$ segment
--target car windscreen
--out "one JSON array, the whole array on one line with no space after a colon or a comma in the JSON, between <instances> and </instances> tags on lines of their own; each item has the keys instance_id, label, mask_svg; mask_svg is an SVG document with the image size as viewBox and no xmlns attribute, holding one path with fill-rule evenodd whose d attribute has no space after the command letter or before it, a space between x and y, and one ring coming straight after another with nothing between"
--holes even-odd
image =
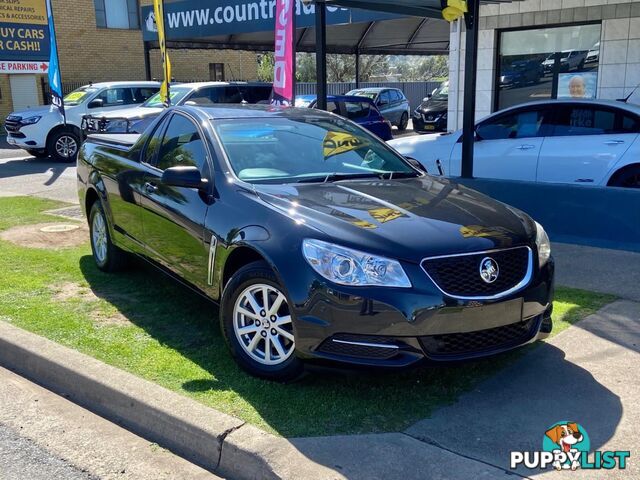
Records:
<instances>
[{"instance_id":1,"label":"car windscreen","mask_svg":"<svg viewBox=\"0 0 640 480\"><path fill-rule=\"evenodd\" d=\"M348 92L347 95L352 95L366 97L375 100L378 94L379 93L374 91L360 90L353 90L355 91Z\"/></svg>"},{"instance_id":2,"label":"car windscreen","mask_svg":"<svg viewBox=\"0 0 640 480\"><path fill-rule=\"evenodd\" d=\"M444 101L448 100L448 93L449 87L448 83L444 83L433 93L432 98L435 100L440 100Z\"/></svg>"},{"instance_id":3,"label":"car windscreen","mask_svg":"<svg viewBox=\"0 0 640 480\"><path fill-rule=\"evenodd\" d=\"M91 95L99 90L98 88L88 86L86 87L82 87L75 90L64 96L64 104L67 106L73 106L81 104L88 99Z\"/></svg>"},{"instance_id":4,"label":"car windscreen","mask_svg":"<svg viewBox=\"0 0 640 480\"><path fill-rule=\"evenodd\" d=\"M192 89L189 88L171 87L169 91L169 95L171 100L171 104L174 105L178 104L182 98L184 98ZM151 97L145 102L140 106L144 107L155 108L163 107L164 105L161 99L160 92L158 92Z\"/></svg>"},{"instance_id":5,"label":"car windscreen","mask_svg":"<svg viewBox=\"0 0 640 480\"><path fill-rule=\"evenodd\" d=\"M231 166L238 178L249 183L277 183L320 182L347 178L370 177L387 178L413 176L419 175L404 159L375 137L352 123L339 119L330 119L322 117L306 117L302 118L268 118L215 120L213 124Z\"/></svg>"}]
</instances>

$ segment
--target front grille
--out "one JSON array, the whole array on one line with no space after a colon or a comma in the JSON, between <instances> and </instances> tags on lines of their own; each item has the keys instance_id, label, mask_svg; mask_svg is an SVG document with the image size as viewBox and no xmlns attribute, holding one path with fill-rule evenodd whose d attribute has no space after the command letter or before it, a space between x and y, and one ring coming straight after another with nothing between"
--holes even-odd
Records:
<instances>
[{"instance_id":1,"label":"front grille","mask_svg":"<svg viewBox=\"0 0 640 480\"><path fill-rule=\"evenodd\" d=\"M418 338L426 354L431 357L462 355L474 353L478 353L515 346L528 341L532 336L538 317L505 326L471 332L425 336Z\"/></svg>"},{"instance_id":2,"label":"front grille","mask_svg":"<svg viewBox=\"0 0 640 480\"><path fill-rule=\"evenodd\" d=\"M358 335L344 334L335 334L320 345L317 350L319 352L333 355L354 357L366 359L372 359L385 360L396 356L398 352L398 348L393 348L377 347L372 345L394 345L394 340L387 337ZM344 342L356 342L354 343L342 343Z\"/></svg>"},{"instance_id":3,"label":"front grille","mask_svg":"<svg viewBox=\"0 0 640 480\"><path fill-rule=\"evenodd\" d=\"M10 134L17 133L21 127L21 123L20 122L21 118L19 117L7 117L5 121L5 127L6 131Z\"/></svg>"},{"instance_id":4,"label":"front grille","mask_svg":"<svg viewBox=\"0 0 640 480\"><path fill-rule=\"evenodd\" d=\"M465 255L438 257L426 259L421 264L423 269L441 290L448 295L461 298L476 297L483 298L499 296L525 286L528 282L532 266L532 259L531 250L527 247L517 247L511 249L482 252ZM488 257L492 258L498 264L498 278L492 283L485 283L480 274L480 267L482 260Z\"/></svg>"}]
</instances>

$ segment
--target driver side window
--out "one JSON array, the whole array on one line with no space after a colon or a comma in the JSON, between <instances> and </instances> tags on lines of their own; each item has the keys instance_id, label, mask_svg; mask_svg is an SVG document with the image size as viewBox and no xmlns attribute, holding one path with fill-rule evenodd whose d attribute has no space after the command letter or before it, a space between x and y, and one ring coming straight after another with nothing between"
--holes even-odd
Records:
<instances>
[{"instance_id":1,"label":"driver side window","mask_svg":"<svg viewBox=\"0 0 640 480\"><path fill-rule=\"evenodd\" d=\"M514 139L529 138L541 136L541 130L544 123L544 112L541 110L530 110L504 115L480 124L477 129L477 133L482 140L491 140Z\"/></svg>"},{"instance_id":2,"label":"driver side window","mask_svg":"<svg viewBox=\"0 0 640 480\"><path fill-rule=\"evenodd\" d=\"M156 167L161 170L165 170L172 167L181 166L197 166L201 173L205 171L206 159L206 150L202 139L196 126L193 122L182 115L178 114L174 114L170 120L162 141L159 152Z\"/></svg>"}]
</instances>

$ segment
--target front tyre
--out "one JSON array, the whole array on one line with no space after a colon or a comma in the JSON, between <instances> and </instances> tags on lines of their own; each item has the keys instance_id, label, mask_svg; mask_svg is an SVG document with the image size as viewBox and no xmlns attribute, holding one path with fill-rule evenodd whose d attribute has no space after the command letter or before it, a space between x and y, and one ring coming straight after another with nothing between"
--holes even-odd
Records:
<instances>
[{"instance_id":1,"label":"front tyre","mask_svg":"<svg viewBox=\"0 0 640 480\"><path fill-rule=\"evenodd\" d=\"M300 376L303 370L303 363L295 354L295 339L290 304L282 288L272 270L265 262L254 262L237 271L224 289L221 308L221 329L232 355L240 366L251 375L272 380L283 381L292 380Z\"/></svg>"},{"instance_id":2,"label":"front tyre","mask_svg":"<svg viewBox=\"0 0 640 480\"><path fill-rule=\"evenodd\" d=\"M50 136L47 143L47 151L53 160L60 162L69 163L75 161L79 150L80 142L79 136L74 132L70 130L60 130Z\"/></svg>"},{"instance_id":3,"label":"front tyre","mask_svg":"<svg viewBox=\"0 0 640 480\"><path fill-rule=\"evenodd\" d=\"M96 201L92 206L89 217L90 236L90 240L93 257L96 264L99 269L106 272L114 272L122 269L126 264L126 253L118 248L112 243L104 210L100 201Z\"/></svg>"},{"instance_id":4,"label":"front tyre","mask_svg":"<svg viewBox=\"0 0 640 480\"><path fill-rule=\"evenodd\" d=\"M398 129L399 131L403 131L407 129L408 123L409 118L407 112L404 112L401 117L400 122L398 125Z\"/></svg>"}]
</instances>

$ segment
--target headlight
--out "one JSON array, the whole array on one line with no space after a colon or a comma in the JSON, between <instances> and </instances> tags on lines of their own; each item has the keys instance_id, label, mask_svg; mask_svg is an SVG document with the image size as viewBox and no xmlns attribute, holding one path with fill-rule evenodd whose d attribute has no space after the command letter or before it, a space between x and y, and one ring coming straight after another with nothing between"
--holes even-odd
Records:
<instances>
[{"instance_id":1,"label":"headlight","mask_svg":"<svg viewBox=\"0 0 640 480\"><path fill-rule=\"evenodd\" d=\"M32 116L34 117L30 117L22 119L21 122L22 125L29 125L36 124L41 118L41 116Z\"/></svg>"},{"instance_id":2,"label":"headlight","mask_svg":"<svg viewBox=\"0 0 640 480\"><path fill-rule=\"evenodd\" d=\"M398 261L365 253L318 240L307 239L303 241L302 251L305 258L315 271L325 278L340 285L359 286L380 286L410 288L411 283Z\"/></svg>"},{"instance_id":3,"label":"headlight","mask_svg":"<svg viewBox=\"0 0 640 480\"><path fill-rule=\"evenodd\" d=\"M538 251L539 265L541 267L546 264L550 257L551 253L551 247L549 238L542 226L537 222L535 222L536 228L536 243Z\"/></svg>"}]
</instances>

